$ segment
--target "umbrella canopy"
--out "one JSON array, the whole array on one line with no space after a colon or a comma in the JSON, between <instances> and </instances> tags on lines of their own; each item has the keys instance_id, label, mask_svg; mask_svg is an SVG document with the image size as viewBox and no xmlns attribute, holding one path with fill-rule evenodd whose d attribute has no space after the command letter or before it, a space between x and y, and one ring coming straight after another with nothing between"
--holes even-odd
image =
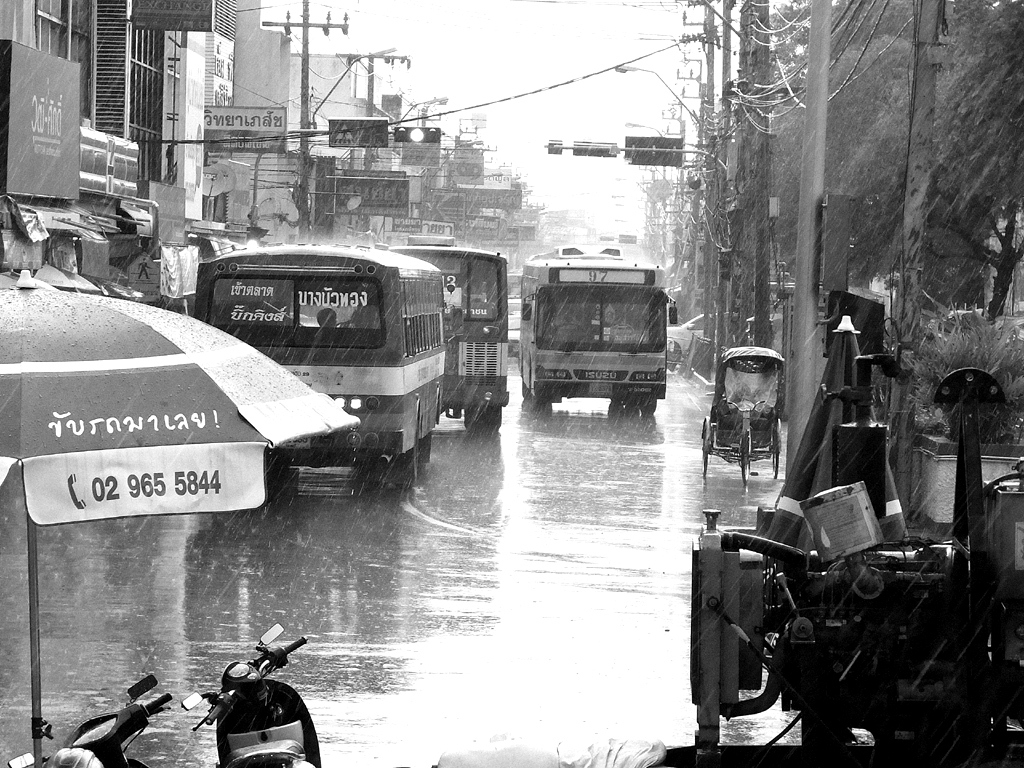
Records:
<instances>
[{"instance_id":1,"label":"umbrella canopy","mask_svg":"<svg viewBox=\"0 0 1024 768\"><path fill-rule=\"evenodd\" d=\"M786 477L767 537L797 547L807 547L811 535L799 502L834 486L833 447L834 428L846 421L843 402L837 398L815 397L796 455ZM856 386L856 359L860 354L857 331L848 317L844 317L836 333L822 377L821 393L839 393L844 387ZM881 524L887 540L900 540L906 531L891 469L885 461L885 491L886 503Z\"/></svg>"},{"instance_id":2,"label":"umbrella canopy","mask_svg":"<svg viewBox=\"0 0 1024 768\"><path fill-rule=\"evenodd\" d=\"M325 395L315 393L285 369L237 339L196 320L134 302L38 288L0 290L0 482L19 466L27 515L33 733L35 764L41 767L41 689L36 526L134 516L226 511L253 508L265 503L265 453L268 446L357 426L357 421ZM37 283L25 275L24 286Z\"/></svg>"},{"instance_id":3,"label":"umbrella canopy","mask_svg":"<svg viewBox=\"0 0 1024 768\"><path fill-rule=\"evenodd\" d=\"M36 271L34 277L62 290L98 295L104 292L94 283L78 274L46 264Z\"/></svg>"},{"instance_id":4,"label":"umbrella canopy","mask_svg":"<svg viewBox=\"0 0 1024 768\"><path fill-rule=\"evenodd\" d=\"M356 426L359 422L325 395L315 393L286 370L236 338L193 319L133 302L54 291L0 290L0 461L22 463L28 515L40 525L126 516L243 509L259 506L266 500L262 481L264 448L270 445ZM217 476L219 488L176 493L173 484L177 473ZM139 477L163 472L164 492L131 493Z\"/></svg>"}]
</instances>

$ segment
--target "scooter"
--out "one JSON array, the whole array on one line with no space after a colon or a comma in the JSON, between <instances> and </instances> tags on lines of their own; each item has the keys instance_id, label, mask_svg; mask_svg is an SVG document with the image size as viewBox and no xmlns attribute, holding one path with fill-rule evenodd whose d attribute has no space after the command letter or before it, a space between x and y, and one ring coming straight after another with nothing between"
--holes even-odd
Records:
<instances>
[{"instance_id":1,"label":"scooter","mask_svg":"<svg viewBox=\"0 0 1024 768\"><path fill-rule=\"evenodd\" d=\"M45 761L46 768L146 768L145 764L138 760L126 757L125 749L148 725L151 716L163 710L173 697L166 693L147 703L136 703L139 698L155 688L159 682L151 673L127 690L129 704L117 712L107 713L84 720L65 740L62 747ZM10 768L28 768L34 761L33 755L29 753L13 759L8 764Z\"/></svg>"},{"instance_id":2,"label":"scooter","mask_svg":"<svg viewBox=\"0 0 1024 768\"><path fill-rule=\"evenodd\" d=\"M204 701L210 704L210 711L192 730L216 723L218 768L313 768L322 768L315 726L301 697L290 685L267 678L274 672L288 664L288 655L307 643L305 636L286 646L271 645L285 630L277 623L261 637L256 647L259 656L247 662L239 661L229 663L222 675L220 690L193 694L182 701L182 707L189 711Z\"/></svg>"}]
</instances>

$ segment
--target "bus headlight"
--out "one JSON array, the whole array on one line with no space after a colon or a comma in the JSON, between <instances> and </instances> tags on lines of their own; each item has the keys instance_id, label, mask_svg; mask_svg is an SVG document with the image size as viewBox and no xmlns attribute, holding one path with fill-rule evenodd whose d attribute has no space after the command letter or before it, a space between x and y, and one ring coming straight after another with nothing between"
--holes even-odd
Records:
<instances>
[{"instance_id":1,"label":"bus headlight","mask_svg":"<svg viewBox=\"0 0 1024 768\"><path fill-rule=\"evenodd\" d=\"M380 403L379 399L375 396L371 396L366 398L365 405L368 410L375 410L379 407Z\"/></svg>"},{"instance_id":2,"label":"bus headlight","mask_svg":"<svg viewBox=\"0 0 1024 768\"><path fill-rule=\"evenodd\" d=\"M345 397L341 396L334 396L335 403L336 401L340 407L345 408L346 406L346 401Z\"/></svg>"},{"instance_id":3,"label":"bus headlight","mask_svg":"<svg viewBox=\"0 0 1024 768\"><path fill-rule=\"evenodd\" d=\"M358 410L362 408L363 404L363 399L357 396L349 398L349 406L351 410Z\"/></svg>"},{"instance_id":4,"label":"bus headlight","mask_svg":"<svg viewBox=\"0 0 1024 768\"><path fill-rule=\"evenodd\" d=\"M358 432L352 431L347 434L345 439L348 446L352 448L358 448L362 441L362 436Z\"/></svg>"},{"instance_id":5,"label":"bus headlight","mask_svg":"<svg viewBox=\"0 0 1024 768\"><path fill-rule=\"evenodd\" d=\"M563 369L547 369L541 366L537 367L537 378L542 379L568 380L572 378L569 370Z\"/></svg>"},{"instance_id":6,"label":"bus headlight","mask_svg":"<svg viewBox=\"0 0 1024 768\"><path fill-rule=\"evenodd\" d=\"M645 382L657 382L665 380L665 368L660 368L655 371L642 371L634 372L630 378L632 381Z\"/></svg>"}]
</instances>

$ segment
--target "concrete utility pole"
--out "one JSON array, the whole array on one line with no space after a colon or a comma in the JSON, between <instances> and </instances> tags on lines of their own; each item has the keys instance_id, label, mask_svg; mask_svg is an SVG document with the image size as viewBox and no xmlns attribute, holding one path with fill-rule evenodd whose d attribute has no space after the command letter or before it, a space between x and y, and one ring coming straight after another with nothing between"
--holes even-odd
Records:
<instances>
[{"instance_id":1,"label":"concrete utility pole","mask_svg":"<svg viewBox=\"0 0 1024 768\"><path fill-rule=\"evenodd\" d=\"M905 184L903 233L903 251L901 255L898 305L895 309L899 338L898 357L905 368L912 359L920 340L919 325L920 321L922 250L926 228L933 162L932 148L934 128L938 40L944 16L943 0L921 0L915 26L915 53L908 156ZM914 414L910 399L910 384L895 382L893 387L890 414L894 439L894 473L899 497L905 509L909 509L911 491L912 441L914 433Z\"/></svg>"},{"instance_id":2,"label":"concrete utility pole","mask_svg":"<svg viewBox=\"0 0 1024 768\"><path fill-rule=\"evenodd\" d=\"M716 154L721 162L715 169L718 178L715 218L718 225L717 237L718 287L716 329L717 348L730 345L733 331L731 317L731 283L733 264L733 252L730 238L729 215L727 202L729 198L729 182L728 161L732 127L730 98L728 92L732 78L731 73L731 14L732 0L723 0L721 49L722 117Z\"/></svg>"},{"instance_id":3,"label":"concrete utility pole","mask_svg":"<svg viewBox=\"0 0 1024 768\"><path fill-rule=\"evenodd\" d=\"M787 475L791 471L810 412L818 381L818 362L822 354L818 321L819 282L818 259L820 236L820 214L824 191L825 149L830 42L831 9L830 0L812 0L809 36L809 49L806 82L806 106L797 227L797 244L795 266L794 314L791 355L786 355L790 373L786 404L789 417L787 448Z\"/></svg>"},{"instance_id":4,"label":"concrete utility pole","mask_svg":"<svg viewBox=\"0 0 1024 768\"><path fill-rule=\"evenodd\" d=\"M311 222L310 213L309 177L312 170L308 133L311 125L309 95L309 31L310 27L309 0L303 0L301 23L302 35L300 65L300 126L299 151L294 199L298 215L299 242L310 243ZM325 34L329 34L330 29L341 29L344 35L348 35L349 26L347 12L341 24L331 24L329 12L326 21L312 25L323 29ZM289 12L283 22L262 21L262 27L282 28L287 36L291 34L292 24Z\"/></svg>"},{"instance_id":5,"label":"concrete utility pole","mask_svg":"<svg viewBox=\"0 0 1024 768\"><path fill-rule=\"evenodd\" d=\"M773 342L770 285L771 243L769 228L769 210L771 151L769 132L772 108L747 106L741 103L738 110L740 116L737 131L737 194L740 199L741 222L736 233L737 251L748 265L752 261L753 270L744 270L737 291L741 319L753 315L753 344L770 348ZM770 42L768 5L764 3L747 3L741 11L740 55L738 81L746 84L748 89L755 84L770 83Z\"/></svg>"},{"instance_id":6,"label":"concrete utility pole","mask_svg":"<svg viewBox=\"0 0 1024 768\"><path fill-rule=\"evenodd\" d=\"M715 296L718 278L718 259L714 217L717 212L718 202L717 184L718 172L716 160L716 135L712 122L714 110L714 53L717 36L711 4L705 4L704 35L707 74L701 105L701 119L705 156L704 185L705 189L703 209L700 214L703 219L705 238L703 253L703 310L706 333L711 342L712 354L712 366L717 358L718 339L717 332L717 317Z\"/></svg>"}]
</instances>

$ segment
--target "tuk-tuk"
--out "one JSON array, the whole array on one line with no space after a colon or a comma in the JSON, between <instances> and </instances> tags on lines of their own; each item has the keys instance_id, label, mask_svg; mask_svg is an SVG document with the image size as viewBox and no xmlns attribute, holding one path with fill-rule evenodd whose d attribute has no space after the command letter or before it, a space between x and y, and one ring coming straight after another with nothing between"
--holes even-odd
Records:
<instances>
[{"instance_id":1,"label":"tuk-tuk","mask_svg":"<svg viewBox=\"0 0 1024 768\"><path fill-rule=\"evenodd\" d=\"M715 390L709 416L704 419L702 431L703 461L703 473L706 478L709 456L713 454L731 463L739 463L743 482L746 484L751 461L772 458L774 477L778 477L781 447L780 418L777 405L785 359L774 349L748 346L728 348L722 354L716 369Z\"/></svg>"}]
</instances>

